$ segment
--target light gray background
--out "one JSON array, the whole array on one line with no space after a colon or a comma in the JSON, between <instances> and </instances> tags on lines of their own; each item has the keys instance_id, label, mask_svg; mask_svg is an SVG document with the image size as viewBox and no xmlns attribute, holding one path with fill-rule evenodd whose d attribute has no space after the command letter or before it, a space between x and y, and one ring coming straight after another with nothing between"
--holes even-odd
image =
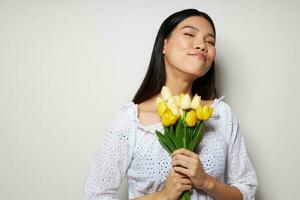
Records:
<instances>
[{"instance_id":1,"label":"light gray background","mask_svg":"<svg viewBox=\"0 0 300 200\"><path fill-rule=\"evenodd\" d=\"M82 199L83 184L92 156L102 140L103 129L106 123L113 119L121 104L132 99L142 80L148 65L155 37L159 27L165 18L174 12L187 8L196 8L210 14L216 24L217 34L217 68L218 84L222 95L228 95L224 100L230 105L237 115L246 139L247 148L257 173L259 181L258 200L273 200L300 199L298 185L300 164L299 159L299 100L300 68L299 53L300 7L298 1L273 1L197 0L140 1L136 0L120 1L112 0L62 1L42 1L0 0L0 199L13 200L35 200ZM124 183L119 194L122 199L126 199L126 183Z\"/></svg>"}]
</instances>

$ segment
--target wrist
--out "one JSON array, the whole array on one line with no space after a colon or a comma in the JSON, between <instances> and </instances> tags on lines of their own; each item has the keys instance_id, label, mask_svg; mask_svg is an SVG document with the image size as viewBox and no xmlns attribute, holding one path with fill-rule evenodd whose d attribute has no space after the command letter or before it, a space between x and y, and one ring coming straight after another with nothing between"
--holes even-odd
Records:
<instances>
[{"instance_id":1,"label":"wrist","mask_svg":"<svg viewBox=\"0 0 300 200\"><path fill-rule=\"evenodd\" d=\"M168 195L165 194L164 190L160 190L162 191L157 192L158 196L158 199L163 200L169 200Z\"/></svg>"},{"instance_id":2,"label":"wrist","mask_svg":"<svg viewBox=\"0 0 300 200\"><path fill-rule=\"evenodd\" d=\"M213 190L215 188L216 184L216 179L214 177L207 175L207 176L204 182L202 188L201 186L201 190L203 190L205 192L209 192Z\"/></svg>"}]
</instances>

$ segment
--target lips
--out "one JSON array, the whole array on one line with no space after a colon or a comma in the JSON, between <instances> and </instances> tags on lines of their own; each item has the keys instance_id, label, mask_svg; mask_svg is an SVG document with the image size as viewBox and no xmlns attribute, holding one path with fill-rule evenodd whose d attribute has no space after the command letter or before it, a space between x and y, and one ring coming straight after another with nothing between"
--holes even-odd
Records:
<instances>
[{"instance_id":1,"label":"lips","mask_svg":"<svg viewBox=\"0 0 300 200\"><path fill-rule=\"evenodd\" d=\"M205 61L207 60L207 56L203 53L200 52L198 53L187 54L195 57L198 57L196 58L201 59Z\"/></svg>"}]
</instances>

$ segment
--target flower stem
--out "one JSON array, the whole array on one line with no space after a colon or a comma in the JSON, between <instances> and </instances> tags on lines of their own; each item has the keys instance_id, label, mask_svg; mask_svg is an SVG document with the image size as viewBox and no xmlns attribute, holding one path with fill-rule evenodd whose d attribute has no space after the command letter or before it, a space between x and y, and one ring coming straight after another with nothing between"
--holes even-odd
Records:
<instances>
[{"instance_id":1,"label":"flower stem","mask_svg":"<svg viewBox=\"0 0 300 200\"><path fill-rule=\"evenodd\" d=\"M191 199L191 195L190 191L185 191L181 194L180 199L181 200L190 200Z\"/></svg>"}]
</instances>

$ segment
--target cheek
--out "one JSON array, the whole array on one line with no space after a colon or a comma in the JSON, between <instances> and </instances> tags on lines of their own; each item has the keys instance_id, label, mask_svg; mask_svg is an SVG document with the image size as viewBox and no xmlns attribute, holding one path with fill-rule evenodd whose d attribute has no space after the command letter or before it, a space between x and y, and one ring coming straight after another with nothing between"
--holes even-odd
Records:
<instances>
[{"instance_id":1,"label":"cheek","mask_svg":"<svg viewBox=\"0 0 300 200\"><path fill-rule=\"evenodd\" d=\"M175 40L174 39L173 45L174 49L175 47L177 51L186 51L190 46L191 45L190 42L186 41L186 39L179 37Z\"/></svg>"},{"instance_id":2,"label":"cheek","mask_svg":"<svg viewBox=\"0 0 300 200\"><path fill-rule=\"evenodd\" d=\"M209 50L209 54L212 60L214 59L216 55L216 51L215 47L211 47Z\"/></svg>"},{"instance_id":3,"label":"cheek","mask_svg":"<svg viewBox=\"0 0 300 200\"><path fill-rule=\"evenodd\" d=\"M187 42L182 39L178 38L177 38L173 40L168 44L167 51L167 55L169 62L173 65L178 65L180 66L185 60L185 52L187 51L188 47L188 46Z\"/></svg>"},{"instance_id":4,"label":"cheek","mask_svg":"<svg viewBox=\"0 0 300 200\"><path fill-rule=\"evenodd\" d=\"M214 49L209 49L208 54L209 59L208 62L211 63L212 63L215 58L216 54L216 50Z\"/></svg>"}]
</instances>

